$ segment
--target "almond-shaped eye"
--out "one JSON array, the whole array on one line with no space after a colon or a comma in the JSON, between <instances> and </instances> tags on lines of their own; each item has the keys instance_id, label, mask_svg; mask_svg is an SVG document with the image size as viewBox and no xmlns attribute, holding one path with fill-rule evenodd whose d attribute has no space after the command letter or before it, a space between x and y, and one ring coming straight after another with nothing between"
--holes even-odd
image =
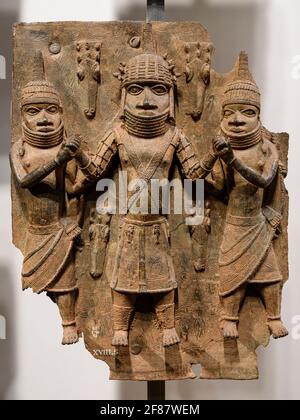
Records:
<instances>
[{"instance_id":1,"label":"almond-shaped eye","mask_svg":"<svg viewBox=\"0 0 300 420\"><path fill-rule=\"evenodd\" d=\"M256 112L252 109L247 109L243 111L243 114L248 116L252 117L256 115Z\"/></svg>"},{"instance_id":2,"label":"almond-shaped eye","mask_svg":"<svg viewBox=\"0 0 300 420\"><path fill-rule=\"evenodd\" d=\"M155 85L151 87L151 90L157 95L163 95L168 93L168 91L167 87L161 84L157 84L159 85Z\"/></svg>"},{"instance_id":3,"label":"almond-shaped eye","mask_svg":"<svg viewBox=\"0 0 300 420\"><path fill-rule=\"evenodd\" d=\"M234 112L230 110L225 110L223 115L225 116L223 117L228 117L232 116Z\"/></svg>"},{"instance_id":4,"label":"almond-shaped eye","mask_svg":"<svg viewBox=\"0 0 300 420\"><path fill-rule=\"evenodd\" d=\"M130 85L127 90L128 93L132 95L138 95L144 90L142 86L138 85Z\"/></svg>"},{"instance_id":5,"label":"almond-shaped eye","mask_svg":"<svg viewBox=\"0 0 300 420\"><path fill-rule=\"evenodd\" d=\"M54 105L50 105L52 106L47 107L47 112L53 114L58 113L59 109L58 106Z\"/></svg>"},{"instance_id":6,"label":"almond-shaped eye","mask_svg":"<svg viewBox=\"0 0 300 420\"><path fill-rule=\"evenodd\" d=\"M40 109L38 108L32 107L30 107L25 110L26 114L27 114L31 116L37 115L40 111Z\"/></svg>"}]
</instances>

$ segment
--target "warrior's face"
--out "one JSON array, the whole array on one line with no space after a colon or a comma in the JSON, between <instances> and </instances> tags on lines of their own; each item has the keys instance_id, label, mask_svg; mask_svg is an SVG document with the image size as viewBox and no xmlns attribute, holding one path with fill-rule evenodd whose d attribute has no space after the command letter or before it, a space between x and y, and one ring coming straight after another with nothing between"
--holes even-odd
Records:
<instances>
[{"instance_id":1,"label":"warrior's face","mask_svg":"<svg viewBox=\"0 0 300 420\"><path fill-rule=\"evenodd\" d=\"M22 106L22 114L23 120L25 124L28 128L34 132L39 133L49 133L57 130L60 126L62 122L62 110L60 106L55 103L48 102L50 103L40 103L42 104L35 103Z\"/></svg>"},{"instance_id":2,"label":"warrior's face","mask_svg":"<svg viewBox=\"0 0 300 420\"><path fill-rule=\"evenodd\" d=\"M141 84L133 83L129 85L126 89L126 97L125 106L129 112L142 117L145 116L155 116L160 115L164 113L169 110L170 103L170 99L169 88L163 84L159 83L150 83L145 84Z\"/></svg>"},{"instance_id":3,"label":"warrior's face","mask_svg":"<svg viewBox=\"0 0 300 420\"><path fill-rule=\"evenodd\" d=\"M223 109L223 119L222 124L223 126L229 134L232 133L232 135L246 135L254 131L260 124L260 113L259 109L255 106L243 104L232 104L226 105Z\"/></svg>"}]
</instances>

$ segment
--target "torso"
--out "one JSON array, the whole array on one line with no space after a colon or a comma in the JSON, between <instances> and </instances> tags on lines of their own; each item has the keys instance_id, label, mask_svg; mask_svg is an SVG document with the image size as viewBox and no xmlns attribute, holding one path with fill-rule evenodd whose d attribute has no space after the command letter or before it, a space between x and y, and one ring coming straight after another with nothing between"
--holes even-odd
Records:
<instances>
[{"instance_id":1,"label":"torso","mask_svg":"<svg viewBox=\"0 0 300 420\"><path fill-rule=\"evenodd\" d=\"M62 167L51 173L35 186L29 189L24 189L24 194L27 195L25 211L29 224L45 226L59 221L63 213L64 208L64 179L65 167ZM48 163L55 158L61 145L47 149L40 149L24 143L24 149L25 153L22 157L19 153L21 142L15 150L13 158L19 166L21 170L28 174L39 167Z\"/></svg>"},{"instance_id":2,"label":"torso","mask_svg":"<svg viewBox=\"0 0 300 420\"><path fill-rule=\"evenodd\" d=\"M174 137L175 133L174 129L170 129L165 135L151 139L140 138L131 136L123 129L119 129L118 148L119 155L122 171L126 171L128 179L128 184L139 179L144 179L145 174L151 175L151 179L155 179L160 181L164 179L169 179L170 169L173 162L175 149L172 145L171 142ZM148 215L146 219L151 219L151 200L150 183L148 189ZM133 194L132 192L128 194L129 199ZM160 204L160 214L161 212L161 202Z\"/></svg>"},{"instance_id":3,"label":"torso","mask_svg":"<svg viewBox=\"0 0 300 420\"><path fill-rule=\"evenodd\" d=\"M228 208L228 213L232 215L243 217L254 217L261 214L264 192L264 190L252 184L235 170L233 170L233 180L230 169L227 168L227 179L229 180L230 188ZM272 146L266 139L264 141L245 150L234 150L235 156L248 166L261 174L263 174L269 159L274 159L270 154Z\"/></svg>"}]
</instances>

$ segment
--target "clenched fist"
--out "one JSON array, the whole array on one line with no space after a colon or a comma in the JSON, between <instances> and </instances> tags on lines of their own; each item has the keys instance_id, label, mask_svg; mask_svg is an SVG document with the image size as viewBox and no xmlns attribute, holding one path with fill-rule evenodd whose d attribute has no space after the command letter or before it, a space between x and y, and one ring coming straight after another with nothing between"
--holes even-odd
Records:
<instances>
[{"instance_id":1,"label":"clenched fist","mask_svg":"<svg viewBox=\"0 0 300 420\"><path fill-rule=\"evenodd\" d=\"M227 164L231 163L234 159L234 154L231 147L230 143L223 137L219 136L216 136L213 141L213 145L214 151L217 155L219 157Z\"/></svg>"},{"instance_id":2,"label":"clenched fist","mask_svg":"<svg viewBox=\"0 0 300 420\"><path fill-rule=\"evenodd\" d=\"M65 142L62 145L57 155L55 161L56 159L57 164L61 165L62 164L69 161L74 158L80 146L80 142L81 140L79 136L77 135L73 135Z\"/></svg>"}]
</instances>

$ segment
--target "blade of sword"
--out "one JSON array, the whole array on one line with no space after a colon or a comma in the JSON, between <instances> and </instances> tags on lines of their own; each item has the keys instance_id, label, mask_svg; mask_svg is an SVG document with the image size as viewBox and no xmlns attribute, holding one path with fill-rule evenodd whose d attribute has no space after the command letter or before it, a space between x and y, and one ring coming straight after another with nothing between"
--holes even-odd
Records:
<instances>
[{"instance_id":1,"label":"blade of sword","mask_svg":"<svg viewBox=\"0 0 300 420\"><path fill-rule=\"evenodd\" d=\"M158 21L165 20L165 1L163 0L147 0L147 19L146 17L147 22L154 21Z\"/></svg>"}]
</instances>

